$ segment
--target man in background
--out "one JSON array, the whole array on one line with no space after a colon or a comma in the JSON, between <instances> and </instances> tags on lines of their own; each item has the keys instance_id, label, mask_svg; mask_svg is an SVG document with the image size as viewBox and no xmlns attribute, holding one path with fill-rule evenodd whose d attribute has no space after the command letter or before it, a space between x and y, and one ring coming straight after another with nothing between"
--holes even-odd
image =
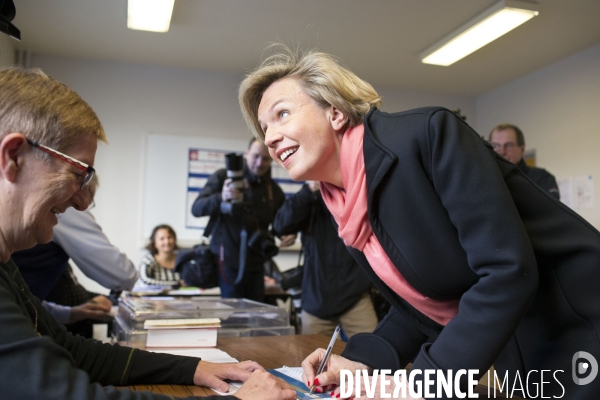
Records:
<instances>
[{"instance_id":1,"label":"man in background","mask_svg":"<svg viewBox=\"0 0 600 400\"><path fill-rule=\"evenodd\" d=\"M522 172L535 183L557 199L560 199L559 189L556 180L554 176L544 169L535 167L528 166L525 162L523 158L525 151L525 142L523 133L517 126L506 123L498 125L491 130L489 137L489 141L495 151L509 161L517 165Z\"/></svg>"},{"instance_id":2,"label":"man in background","mask_svg":"<svg viewBox=\"0 0 600 400\"><path fill-rule=\"evenodd\" d=\"M264 301L264 263L278 252L274 242L269 243L268 233L277 211L286 199L282 189L271 177L271 158L266 147L253 137L244 155L243 165L239 166L239 179L228 178L228 169L221 169L212 174L192 206L192 214L197 217L210 216L211 220L210 224L214 223L210 245L211 252L215 255L219 270L218 275L222 298L245 298L258 301ZM282 238L281 246L292 244L296 235L286 240Z\"/></svg>"}]
</instances>

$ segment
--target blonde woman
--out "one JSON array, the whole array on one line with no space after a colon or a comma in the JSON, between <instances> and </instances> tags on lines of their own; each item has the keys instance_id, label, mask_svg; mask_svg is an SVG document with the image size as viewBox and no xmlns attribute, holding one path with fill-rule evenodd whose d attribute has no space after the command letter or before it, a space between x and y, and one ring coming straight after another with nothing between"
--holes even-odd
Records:
<instances>
[{"instance_id":1,"label":"blonde woman","mask_svg":"<svg viewBox=\"0 0 600 400\"><path fill-rule=\"evenodd\" d=\"M324 351L319 349L303 362L305 380L323 389L339 382L340 370L389 369L397 372L413 360L412 372L430 370L447 380L451 371L471 369L483 374L493 364L501 380L507 375L509 383L526 376L525 390L534 395L542 384L544 395L574 399L593 399L600 391L600 378L584 385L571 378L584 364L571 362L580 351L600 360L600 233L582 218L530 181L516 166L495 153L491 145L451 111L436 106L389 114L379 110L381 99L372 86L341 65L332 55L316 52L297 54L284 49L268 59L241 82L239 97L243 115L256 136L265 142L273 159L286 169L294 180L319 180L324 201L336 220L338 232L361 267L393 306L390 312L372 334L358 334L350 339L342 355L330 358L326 372L314 377ZM414 380L422 385L427 384L430 392L437 393L436 377L424 381L423 373ZM466 374L458 382L462 391L468 386ZM542 369L557 372L541 376Z\"/></svg>"}]
</instances>

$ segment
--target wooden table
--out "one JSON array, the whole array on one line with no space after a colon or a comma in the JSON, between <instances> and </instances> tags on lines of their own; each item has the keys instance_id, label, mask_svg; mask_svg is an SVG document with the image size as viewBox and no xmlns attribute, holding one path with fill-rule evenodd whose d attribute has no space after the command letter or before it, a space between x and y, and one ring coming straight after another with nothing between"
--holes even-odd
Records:
<instances>
[{"instance_id":1,"label":"wooden table","mask_svg":"<svg viewBox=\"0 0 600 400\"><path fill-rule=\"evenodd\" d=\"M284 365L295 367L299 366L306 356L319 347L324 348L328 345L330 338L324 335L291 335L287 336L271 336L240 338L222 338L218 339L217 347L240 361L249 360L256 361L266 369L280 368ZM177 397L196 396L203 396L215 394L212 390L195 386L173 385L137 385L128 387L134 390L155 392ZM480 385L475 390L479 395L479 399L488 399L486 386ZM333 350L333 354L340 354L345 346L344 342L337 340ZM497 392L495 398L492 391L489 398L506 399L503 395Z\"/></svg>"}]
</instances>

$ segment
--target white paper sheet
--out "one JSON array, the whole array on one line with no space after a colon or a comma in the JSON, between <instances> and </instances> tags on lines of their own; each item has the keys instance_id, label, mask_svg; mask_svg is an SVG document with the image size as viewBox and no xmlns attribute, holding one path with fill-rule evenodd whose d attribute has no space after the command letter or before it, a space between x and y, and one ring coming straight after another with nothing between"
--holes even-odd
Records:
<instances>
[{"instance_id":1,"label":"white paper sheet","mask_svg":"<svg viewBox=\"0 0 600 400\"><path fill-rule=\"evenodd\" d=\"M238 360L232 357L227 353L221 350L214 348L170 348L166 349L155 349L147 350L158 353L163 353L200 358L204 361L218 363L231 363L238 362Z\"/></svg>"}]
</instances>

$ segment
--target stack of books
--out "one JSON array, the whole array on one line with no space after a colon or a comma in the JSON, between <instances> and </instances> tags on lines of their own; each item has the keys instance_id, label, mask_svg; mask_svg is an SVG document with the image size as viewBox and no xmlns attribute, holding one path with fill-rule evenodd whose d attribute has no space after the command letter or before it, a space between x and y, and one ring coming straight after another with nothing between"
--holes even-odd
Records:
<instances>
[{"instance_id":1,"label":"stack of books","mask_svg":"<svg viewBox=\"0 0 600 400\"><path fill-rule=\"evenodd\" d=\"M220 319L216 318L195 318L191 319L150 319L145 321L144 328L148 330L146 348L178 348L201 347L215 347L217 343L217 331L220 326Z\"/></svg>"}]
</instances>

